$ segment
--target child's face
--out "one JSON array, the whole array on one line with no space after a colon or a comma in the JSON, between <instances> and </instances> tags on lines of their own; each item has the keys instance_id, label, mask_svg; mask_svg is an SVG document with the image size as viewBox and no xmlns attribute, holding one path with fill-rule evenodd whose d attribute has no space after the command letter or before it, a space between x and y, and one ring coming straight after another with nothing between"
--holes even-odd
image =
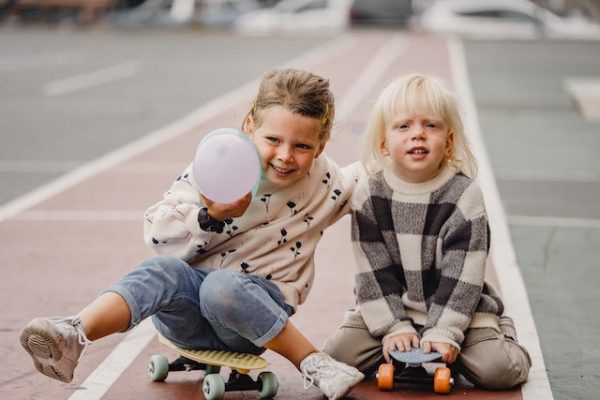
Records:
<instances>
[{"instance_id":1,"label":"child's face","mask_svg":"<svg viewBox=\"0 0 600 400\"><path fill-rule=\"evenodd\" d=\"M279 187L285 188L302 178L311 170L314 161L321 153L325 145L325 141L319 139L319 132L321 127L319 119L303 116L292 112L281 106L273 106L261 111L261 124L257 126L252 116L248 116L244 124L244 130L255 142L261 159L264 177L271 183Z\"/></svg>"},{"instance_id":2,"label":"child's face","mask_svg":"<svg viewBox=\"0 0 600 400\"><path fill-rule=\"evenodd\" d=\"M382 152L385 156L389 155L393 165L394 173L403 180L414 183L428 180L435 176L441 167L444 157L450 154L452 148L453 138L442 118L424 114L409 115L401 112L395 115L393 120L387 127L382 145Z\"/></svg>"}]
</instances>

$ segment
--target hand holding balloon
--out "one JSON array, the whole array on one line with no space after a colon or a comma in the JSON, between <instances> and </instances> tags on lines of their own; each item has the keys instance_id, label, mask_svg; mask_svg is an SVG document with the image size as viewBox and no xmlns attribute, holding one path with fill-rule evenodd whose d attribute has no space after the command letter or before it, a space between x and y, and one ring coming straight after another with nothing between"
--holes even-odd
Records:
<instances>
[{"instance_id":1,"label":"hand holding balloon","mask_svg":"<svg viewBox=\"0 0 600 400\"><path fill-rule=\"evenodd\" d=\"M213 218L219 221L224 221L231 218L236 218L243 215L250 204L252 197L252 192L248 192L246 196L233 202L234 203L224 204L216 203L201 194L207 208L208 214Z\"/></svg>"},{"instance_id":2,"label":"hand holding balloon","mask_svg":"<svg viewBox=\"0 0 600 400\"><path fill-rule=\"evenodd\" d=\"M194 178L208 208L209 213L214 219L222 220L241 216L245 211L258 187L262 171L259 155L253 142L243 133L234 129L223 128L213 131L204 138L198 146L192 167Z\"/></svg>"}]
</instances>

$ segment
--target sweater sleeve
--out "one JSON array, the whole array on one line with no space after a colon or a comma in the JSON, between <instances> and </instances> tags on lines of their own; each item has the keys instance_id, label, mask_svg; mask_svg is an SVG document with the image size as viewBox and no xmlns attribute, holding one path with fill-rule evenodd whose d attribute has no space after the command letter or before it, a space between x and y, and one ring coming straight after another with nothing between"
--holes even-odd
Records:
<instances>
[{"instance_id":1,"label":"sweater sleeve","mask_svg":"<svg viewBox=\"0 0 600 400\"><path fill-rule=\"evenodd\" d=\"M406 288L406 284L399 265L395 262L386 245L376 214L388 212L384 204L379 204L376 211L366 181L361 181L357 188L352 201L352 242L357 270L355 278L356 282L356 296L359 310L371 334L376 337L388 336L401 333L416 333L411 320L407 315L401 297Z\"/></svg>"},{"instance_id":2,"label":"sweater sleeve","mask_svg":"<svg viewBox=\"0 0 600 400\"><path fill-rule=\"evenodd\" d=\"M163 255L171 255L189 261L203 254L207 250L212 239L217 233L208 227L201 229L199 218L204 214L200 212L204 205L193 180L190 165L176 180L171 187L163 196L162 200L153 205L146 210L144 218L144 240L157 253Z\"/></svg>"},{"instance_id":3,"label":"sweater sleeve","mask_svg":"<svg viewBox=\"0 0 600 400\"><path fill-rule=\"evenodd\" d=\"M484 284L485 265L489 244L489 229L482 195L477 185L473 183L463 194L459 200L456 208L448 221L448 227L441 239L441 259L440 263L441 277L428 313L428 317L423 332L423 340L448 343L459 348L464 338L464 332L468 327L479 302Z\"/></svg>"},{"instance_id":4,"label":"sweater sleeve","mask_svg":"<svg viewBox=\"0 0 600 400\"><path fill-rule=\"evenodd\" d=\"M333 212L329 221L329 225L331 225L350 212L352 195L362 172L362 167L358 161L341 168L332 160L328 158L329 166L329 170L332 177L332 182L334 183L331 187L331 197L339 201L340 207Z\"/></svg>"}]
</instances>

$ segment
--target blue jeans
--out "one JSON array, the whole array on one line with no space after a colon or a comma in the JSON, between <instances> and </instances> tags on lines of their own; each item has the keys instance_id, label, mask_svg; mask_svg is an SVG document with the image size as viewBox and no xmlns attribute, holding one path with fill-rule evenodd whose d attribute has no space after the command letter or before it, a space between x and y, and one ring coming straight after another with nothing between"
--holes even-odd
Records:
<instances>
[{"instance_id":1,"label":"blue jeans","mask_svg":"<svg viewBox=\"0 0 600 400\"><path fill-rule=\"evenodd\" d=\"M180 259L172 257L155 257L144 262L104 292L115 292L124 298L131 312L130 328L140 323L143 319L152 316L155 327L162 335L181 347L195 349L208 349L229 350L259 354L264 351L263 346L275 338L282 330L293 311L292 307L285 303L282 293L275 284L263 278L240 272L193 268Z\"/></svg>"}]
</instances>

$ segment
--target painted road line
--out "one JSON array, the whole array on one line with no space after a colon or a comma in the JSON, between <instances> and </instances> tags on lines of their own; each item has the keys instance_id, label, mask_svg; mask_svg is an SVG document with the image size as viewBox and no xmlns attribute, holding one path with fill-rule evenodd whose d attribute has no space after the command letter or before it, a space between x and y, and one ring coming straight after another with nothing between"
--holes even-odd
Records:
<instances>
[{"instance_id":1,"label":"painted road line","mask_svg":"<svg viewBox=\"0 0 600 400\"><path fill-rule=\"evenodd\" d=\"M344 95L343 101L337 102L340 104L336 107L341 119L346 119L351 112L356 109L360 102L366 98L369 92L392 63L403 54L408 45L408 40L400 34L395 34L387 42L383 44L379 51L374 55L350 88Z\"/></svg>"},{"instance_id":2,"label":"painted road line","mask_svg":"<svg viewBox=\"0 0 600 400\"><path fill-rule=\"evenodd\" d=\"M85 180L168 141L172 140L219 113L244 99L250 99L257 89L260 79L258 78L206 104L190 114L171 124L147 135L122 147L116 149L99 158L89 162L70 172L0 207L0 222L9 218L48 199ZM343 36L308 52L303 55L283 65L288 66L303 66L307 67L311 64L318 64L331 57L332 58L350 48L356 40Z\"/></svg>"},{"instance_id":3,"label":"painted road line","mask_svg":"<svg viewBox=\"0 0 600 400\"><path fill-rule=\"evenodd\" d=\"M588 121L600 121L600 79L593 77L595 78L567 78L564 83L567 90L577 105L579 110Z\"/></svg>"},{"instance_id":4,"label":"painted road line","mask_svg":"<svg viewBox=\"0 0 600 400\"><path fill-rule=\"evenodd\" d=\"M516 259L516 255L513 247L506 217L495 180L490 162L482 139L475 101L470 85L463 44L459 39L449 39L448 43L453 79L456 85L458 96L464 107L465 124L465 130L471 143L479 165L478 181L482 189L490 222L492 243L490 255L497 271L497 275L501 290L506 294L510 292L510 296L503 296L503 300L509 315L513 317L519 329L519 337L521 342L528 350L532 359L532 365L527 383L522 386L523 400L553 399L536 328L523 279Z\"/></svg>"},{"instance_id":5,"label":"painted road line","mask_svg":"<svg viewBox=\"0 0 600 400\"><path fill-rule=\"evenodd\" d=\"M600 219L589 219L579 218L557 217L535 216L525 216L513 215L508 217L508 221L510 225L521 226L544 227L574 228L583 229L600 229Z\"/></svg>"},{"instance_id":6,"label":"painted road line","mask_svg":"<svg viewBox=\"0 0 600 400\"><path fill-rule=\"evenodd\" d=\"M92 88L98 86L133 77L138 74L140 67L136 61L130 61L128 62L86 73L63 79L50 82L44 86L44 95L50 97L62 95L78 91Z\"/></svg>"},{"instance_id":7,"label":"painted road line","mask_svg":"<svg viewBox=\"0 0 600 400\"><path fill-rule=\"evenodd\" d=\"M94 370L78 388L68 400L79 400L100 399L111 385L119 378L122 373L148 344L155 336L155 329L150 319L146 319L131 331L112 351L104 360L100 366Z\"/></svg>"}]
</instances>

